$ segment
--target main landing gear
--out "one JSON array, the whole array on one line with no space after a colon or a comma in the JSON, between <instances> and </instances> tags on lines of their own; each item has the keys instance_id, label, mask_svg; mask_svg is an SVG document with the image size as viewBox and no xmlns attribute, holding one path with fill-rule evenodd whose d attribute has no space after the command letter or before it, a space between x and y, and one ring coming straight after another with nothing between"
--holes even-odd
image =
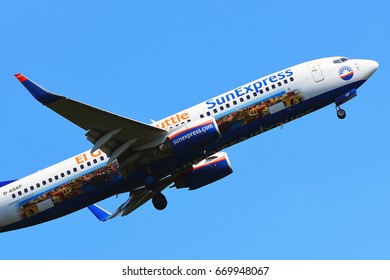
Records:
<instances>
[{"instance_id":1,"label":"main landing gear","mask_svg":"<svg viewBox=\"0 0 390 280\"><path fill-rule=\"evenodd\" d=\"M152 175L148 175L146 178L146 182L145 187L153 193L152 200L153 206L158 210L164 210L167 206L168 203L166 198L165 195L162 194L159 188L158 181L157 183Z\"/></svg>"},{"instance_id":2,"label":"main landing gear","mask_svg":"<svg viewBox=\"0 0 390 280\"><path fill-rule=\"evenodd\" d=\"M343 108L342 110L339 106L336 106L337 113L337 117L340 119L344 119L346 116L346 112Z\"/></svg>"},{"instance_id":3,"label":"main landing gear","mask_svg":"<svg viewBox=\"0 0 390 280\"><path fill-rule=\"evenodd\" d=\"M164 210L166 208L167 204L167 200L165 196L159 191L154 194L153 193L152 202L154 207L158 210Z\"/></svg>"}]
</instances>

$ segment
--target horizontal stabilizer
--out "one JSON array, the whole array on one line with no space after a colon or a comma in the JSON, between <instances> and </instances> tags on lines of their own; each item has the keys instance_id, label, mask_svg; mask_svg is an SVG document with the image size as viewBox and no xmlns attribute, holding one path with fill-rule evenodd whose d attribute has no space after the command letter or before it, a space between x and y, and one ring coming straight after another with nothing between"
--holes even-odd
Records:
<instances>
[{"instance_id":1,"label":"horizontal stabilizer","mask_svg":"<svg viewBox=\"0 0 390 280\"><path fill-rule=\"evenodd\" d=\"M19 74L15 74L15 76L23 85L33 96L33 97L41 103L45 105L52 102L62 99L64 97L56 95L50 92L34 82L24 76L25 75Z\"/></svg>"},{"instance_id":2,"label":"horizontal stabilizer","mask_svg":"<svg viewBox=\"0 0 390 280\"><path fill-rule=\"evenodd\" d=\"M101 221L104 221L112 214L110 213L96 204L94 204L89 206L88 205L88 209L95 215L97 219Z\"/></svg>"},{"instance_id":3,"label":"horizontal stabilizer","mask_svg":"<svg viewBox=\"0 0 390 280\"><path fill-rule=\"evenodd\" d=\"M8 181L4 181L0 182L0 187L6 186L7 185L17 180L10 180Z\"/></svg>"}]
</instances>

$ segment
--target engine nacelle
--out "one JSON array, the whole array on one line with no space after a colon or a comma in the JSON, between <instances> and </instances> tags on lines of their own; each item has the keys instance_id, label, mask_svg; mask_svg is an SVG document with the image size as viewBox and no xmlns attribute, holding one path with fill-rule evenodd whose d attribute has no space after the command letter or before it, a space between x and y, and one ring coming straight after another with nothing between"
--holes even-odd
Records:
<instances>
[{"instance_id":1,"label":"engine nacelle","mask_svg":"<svg viewBox=\"0 0 390 280\"><path fill-rule=\"evenodd\" d=\"M224 152L219 152L203 160L197 164L193 165L191 170L184 172L182 176L178 178L175 182L177 188L189 188L189 190L194 190L200 188L223 178L229 175L233 172L230 162L226 153Z\"/></svg>"},{"instance_id":2,"label":"engine nacelle","mask_svg":"<svg viewBox=\"0 0 390 280\"><path fill-rule=\"evenodd\" d=\"M179 153L195 149L198 149L206 145L214 142L221 138L221 134L219 130L218 126L214 118L203 118L188 124L182 127L178 130L174 131L169 135L164 143L159 146L160 150L164 152L170 152Z\"/></svg>"}]
</instances>

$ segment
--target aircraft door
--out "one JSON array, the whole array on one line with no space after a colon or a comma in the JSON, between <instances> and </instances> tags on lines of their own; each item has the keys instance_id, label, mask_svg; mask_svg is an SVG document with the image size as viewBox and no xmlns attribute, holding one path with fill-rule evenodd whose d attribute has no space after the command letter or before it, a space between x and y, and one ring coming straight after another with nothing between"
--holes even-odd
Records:
<instances>
[{"instance_id":1,"label":"aircraft door","mask_svg":"<svg viewBox=\"0 0 390 280\"><path fill-rule=\"evenodd\" d=\"M324 77L322 73L318 64L314 62L313 62L309 64L309 67L314 80L316 83L324 80Z\"/></svg>"}]
</instances>

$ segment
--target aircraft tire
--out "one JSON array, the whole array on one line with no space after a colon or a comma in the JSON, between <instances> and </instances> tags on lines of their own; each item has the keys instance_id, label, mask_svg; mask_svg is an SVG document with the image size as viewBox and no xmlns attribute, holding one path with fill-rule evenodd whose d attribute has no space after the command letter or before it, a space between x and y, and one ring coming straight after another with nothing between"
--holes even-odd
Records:
<instances>
[{"instance_id":1,"label":"aircraft tire","mask_svg":"<svg viewBox=\"0 0 390 280\"><path fill-rule=\"evenodd\" d=\"M164 210L166 208L167 204L167 200L165 196L160 192L159 192L155 194L154 195L152 199L153 206L158 210Z\"/></svg>"},{"instance_id":2,"label":"aircraft tire","mask_svg":"<svg viewBox=\"0 0 390 280\"><path fill-rule=\"evenodd\" d=\"M344 109L341 109L337 110L337 117L340 119L344 119L346 116L346 111Z\"/></svg>"}]
</instances>

